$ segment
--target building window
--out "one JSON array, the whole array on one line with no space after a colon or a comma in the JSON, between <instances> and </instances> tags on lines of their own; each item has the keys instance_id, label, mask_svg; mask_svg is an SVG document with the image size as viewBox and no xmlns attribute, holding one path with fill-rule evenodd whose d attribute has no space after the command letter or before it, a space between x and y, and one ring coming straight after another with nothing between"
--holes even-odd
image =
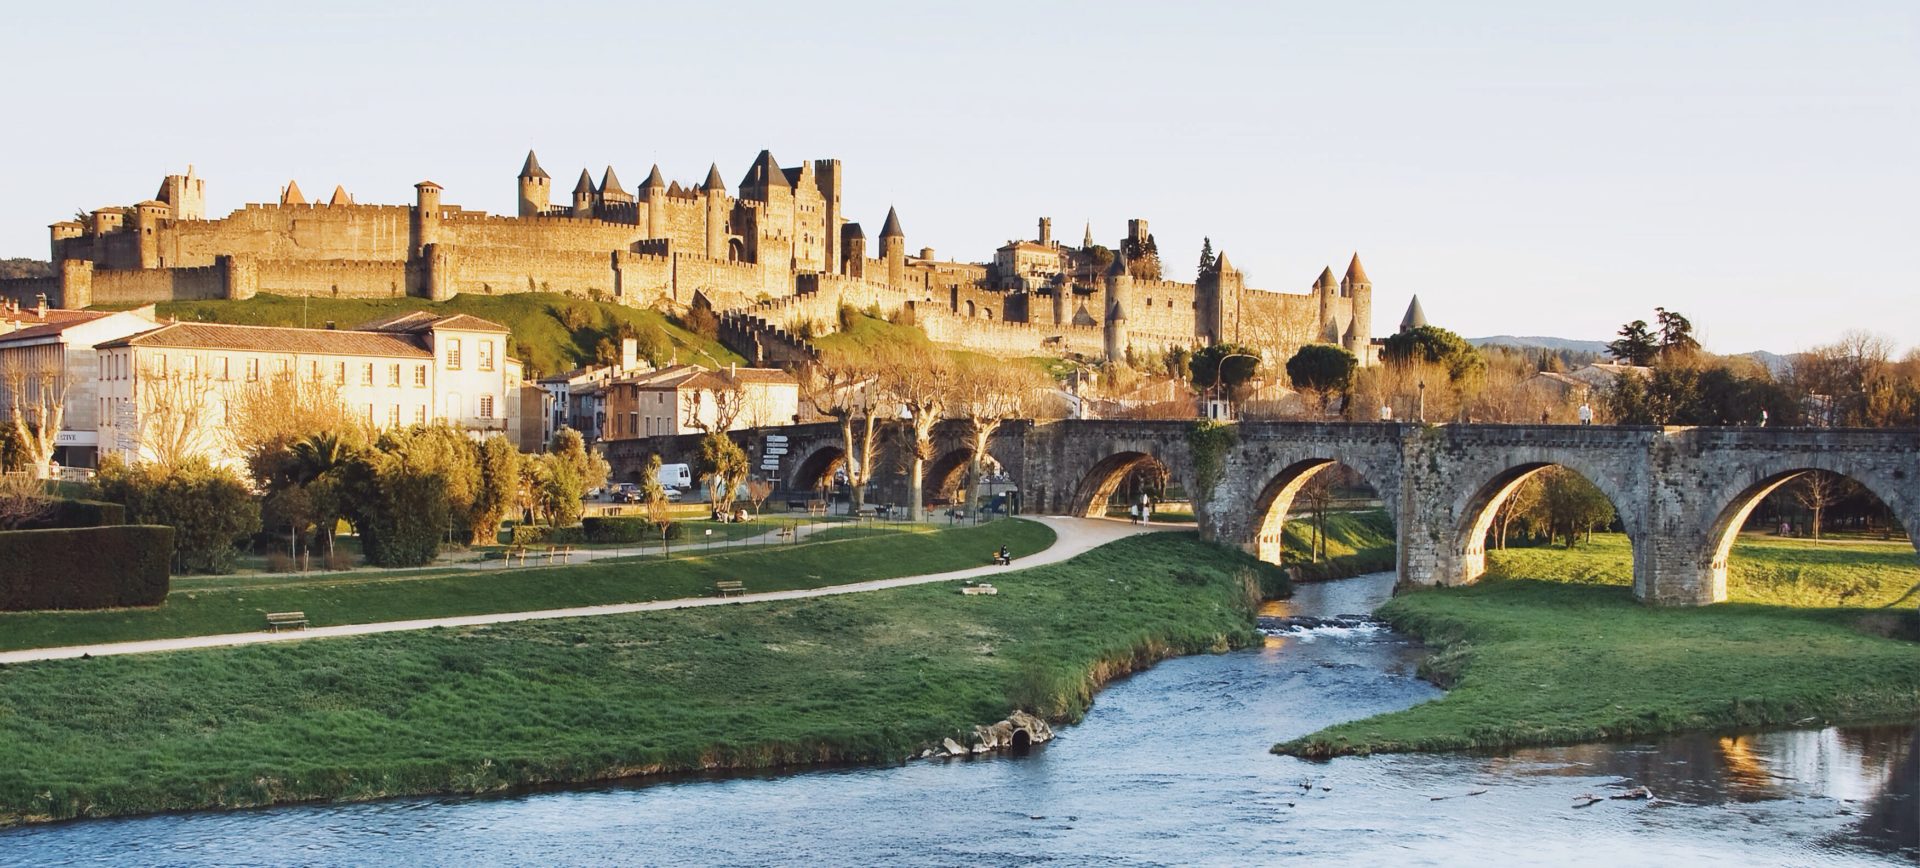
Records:
<instances>
[{"instance_id":1,"label":"building window","mask_svg":"<svg viewBox=\"0 0 1920 868\"><path fill-rule=\"evenodd\" d=\"M317 383L321 380L321 364L317 359L310 361L310 379Z\"/></svg>"},{"instance_id":2,"label":"building window","mask_svg":"<svg viewBox=\"0 0 1920 868\"><path fill-rule=\"evenodd\" d=\"M479 397L479 417L485 419L489 419L493 418L493 411L494 403L492 395L484 395Z\"/></svg>"},{"instance_id":3,"label":"building window","mask_svg":"<svg viewBox=\"0 0 1920 868\"><path fill-rule=\"evenodd\" d=\"M363 364L362 381L362 386L373 386L375 374L373 362Z\"/></svg>"},{"instance_id":4,"label":"building window","mask_svg":"<svg viewBox=\"0 0 1920 868\"><path fill-rule=\"evenodd\" d=\"M156 354L156 363L155 370L157 377L164 379L168 376L168 357L164 354Z\"/></svg>"},{"instance_id":5,"label":"building window","mask_svg":"<svg viewBox=\"0 0 1920 868\"><path fill-rule=\"evenodd\" d=\"M402 383L402 365L398 363L393 363L389 365L389 385L392 387L399 387Z\"/></svg>"},{"instance_id":6,"label":"building window","mask_svg":"<svg viewBox=\"0 0 1920 868\"><path fill-rule=\"evenodd\" d=\"M369 403L365 405L365 420L368 425L374 424L374 408L373 404Z\"/></svg>"},{"instance_id":7,"label":"building window","mask_svg":"<svg viewBox=\"0 0 1920 868\"><path fill-rule=\"evenodd\" d=\"M461 341L457 338L450 338L448 342L447 357L447 366L449 370L461 370Z\"/></svg>"},{"instance_id":8,"label":"building window","mask_svg":"<svg viewBox=\"0 0 1920 868\"><path fill-rule=\"evenodd\" d=\"M415 365L414 378L414 386L423 388L427 386L427 373L428 369L425 364Z\"/></svg>"},{"instance_id":9,"label":"building window","mask_svg":"<svg viewBox=\"0 0 1920 868\"><path fill-rule=\"evenodd\" d=\"M346 362L336 362L335 369L335 382L339 385L345 386L347 376L346 373Z\"/></svg>"},{"instance_id":10,"label":"building window","mask_svg":"<svg viewBox=\"0 0 1920 868\"><path fill-rule=\"evenodd\" d=\"M282 358L276 360L275 370L277 377L284 379L290 372L291 368L289 359Z\"/></svg>"},{"instance_id":11,"label":"building window","mask_svg":"<svg viewBox=\"0 0 1920 868\"><path fill-rule=\"evenodd\" d=\"M391 429L399 427L400 421L400 405L396 404L390 406L388 417L388 425Z\"/></svg>"},{"instance_id":12,"label":"building window","mask_svg":"<svg viewBox=\"0 0 1920 868\"><path fill-rule=\"evenodd\" d=\"M479 367L481 371L494 371L494 364L493 343L489 340L483 340L478 344L479 354Z\"/></svg>"},{"instance_id":13,"label":"building window","mask_svg":"<svg viewBox=\"0 0 1920 868\"><path fill-rule=\"evenodd\" d=\"M423 405L417 405L414 416L414 424L419 425L425 425L427 421L427 408Z\"/></svg>"},{"instance_id":14,"label":"building window","mask_svg":"<svg viewBox=\"0 0 1920 868\"><path fill-rule=\"evenodd\" d=\"M255 382L259 380L260 374L260 359L251 357L246 360L246 380L249 382Z\"/></svg>"}]
</instances>

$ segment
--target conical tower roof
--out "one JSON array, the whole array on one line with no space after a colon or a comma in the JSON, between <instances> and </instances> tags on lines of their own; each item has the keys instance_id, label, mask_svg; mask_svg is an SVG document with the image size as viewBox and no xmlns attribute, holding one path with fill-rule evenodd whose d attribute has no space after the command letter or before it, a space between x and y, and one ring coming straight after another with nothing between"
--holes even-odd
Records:
<instances>
[{"instance_id":1,"label":"conical tower roof","mask_svg":"<svg viewBox=\"0 0 1920 868\"><path fill-rule=\"evenodd\" d=\"M1228 259L1223 249L1216 259L1216 265L1215 270L1218 272L1229 272L1235 270Z\"/></svg>"},{"instance_id":2,"label":"conical tower roof","mask_svg":"<svg viewBox=\"0 0 1920 868\"><path fill-rule=\"evenodd\" d=\"M622 188L613 167L609 164L604 171L600 186L601 194L625 195L626 191Z\"/></svg>"},{"instance_id":3,"label":"conical tower roof","mask_svg":"<svg viewBox=\"0 0 1920 868\"><path fill-rule=\"evenodd\" d=\"M1082 249L1091 248L1094 244L1093 236L1091 232L1090 221L1087 221L1083 241Z\"/></svg>"},{"instance_id":4,"label":"conical tower roof","mask_svg":"<svg viewBox=\"0 0 1920 868\"><path fill-rule=\"evenodd\" d=\"M1408 308L1399 325L1399 332L1406 332L1429 324L1416 294L1412 299Z\"/></svg>"},{"instance_id":5,"label":"conical tower roof","mask_svg":"<svg viewBox=\"0 0 1920 868\"><path fill-rule=\"evenodd\" d=\"M547 179L551 177L540 167L534 152L530 149L519 176L523 179Z\"/></svg>"},{"instance_id":6,"label":"conical tower roof","mask_svg":"<svg viewBox=\"0 0 1920 868\"><path fill-rule=\"evenodd\" d=\"M856 222L850 222L843 225L843 237L850 239L865 239L865 235L860 223Z\"/></svg>"},{"instance_id":7,"label":"conical tower roof","mask_svg":"<svg viewBox=\"0 0 1920 868\"><path fill-rule=\"evenodd\" d=\"M740 185L744 188L766 187L777 185L792 187L786 176L769 150L761 150Z\"/></svg>"},{"instance_id":8,"label":"conical tower roof","mask_svg":"<svg viewBox=\"0 0 1920 868\"><path fill-rule=\"evenodd\" d=\"M903 239L904 235L895 208L890 207L889 211L880 234L880 238L899 237Z\"/></svg>"},{"instance_id":9,"label":"conical tower roof","mask_svg":"<svg viewBox=\"0 0 1920 868\"><path fill-rule=\"evenodd\" d=\"M1323 268L1323 271L1316 282L1318 286L1325 287L1333 287L1338 284L1329 265Z\"/></svg>"},{"instance_id":10,"label":"conical tower roof","mask_svg":"<svg viewBox=\"0 0 1920 868\"><path fill-rule=\"evenodd\" d=\"M342 185L337 185L329 201L330 206L352 205L353 201L351 197L344 189Z\"/></svg>"},{"instance_id":11,"label":"conical tower roof","mask_svg":"<svg viewBox=\"0 0 1920 868\"><path fill-rule=\"evenodd\" d=\"M1123 251L1115 250L1112 263L1107 271L1107 275L1115 277L1126 276L1130 273L1128 260Z\"/></svg>"},{"instance_id":12,"label":"conical tower roof","mask_svg":"<svg viewBox=\"0 0 1920 868\"><path fill-rule=\"evenodd\" d=\"M308 204L296 181L290 180L284 189L281 198L281 205L303 205Z\"/></svg>"},{"instance_id":13,"label":"conical tower roof","mask_svg":"<svg viewBox=\"0 0 1920 868\"><path fill-rule=\"evenodd\" d=\"M717 164L712 164L708 175L702 188L709 192L724 192L726 188L723 180L717 168Z\"/></svg>"},{"instance_id":14,"label":"conical tower roof","mask_svg":"<svg viewBox=\"0 0 1920 868\"><path fill-rule=\"evenodd\" d=\"M1352 283L1371 283L1358 257L1357 251L1353 255L1345 275L1345 281Z\"/></svg>"},{"instance_id":15,"label":"conical tower roof","mask_svg":"<svg viewBox=\"0 0 1920 868\"><path fill-rule=\"evenodd\" d=\"M654 164L648 177L643 186L647 188L664 188L666 183L660 170L657 164Z\"/></svg>"},{"instance_id":16,"label":"conical tower roof","mask_svg":"<svg viewBox=\"0 0 1920 868\"><path fill-rule=\"evenodd\" d=\"M589 170L583 168L580 175L579 179L573 192L577 195L582 194L590 194L594 192L594 185Z\"/></svg>"}]
</instances>

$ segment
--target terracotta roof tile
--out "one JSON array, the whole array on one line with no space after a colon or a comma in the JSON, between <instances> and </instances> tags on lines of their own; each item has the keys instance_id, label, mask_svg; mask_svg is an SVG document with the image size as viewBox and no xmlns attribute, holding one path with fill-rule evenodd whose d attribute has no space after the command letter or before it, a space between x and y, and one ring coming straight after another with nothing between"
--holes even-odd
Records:
<instances>
[{"instance_id":1,"label":"terracotta roof tile","mask_svg":"<svg viewBox=\"0 0 1920 868\"><path fill-rule=\"evenodd\" d=\"M306 329L260 326L180 322L166 325L132 336L100 344L98 348L147 347L229 350L370 356L431 358L434 354L420 340L394 333L347 330Z\"/></svg>"}]
</instances>

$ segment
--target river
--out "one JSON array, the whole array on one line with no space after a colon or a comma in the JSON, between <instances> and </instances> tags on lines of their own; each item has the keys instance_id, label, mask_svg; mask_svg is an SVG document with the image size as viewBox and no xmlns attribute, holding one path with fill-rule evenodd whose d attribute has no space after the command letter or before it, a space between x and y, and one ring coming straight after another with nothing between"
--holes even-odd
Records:
<instances>
[{"instance_id":1,"label":"river","mask_svg":"<svg viewBox=\"0 0 1920 868\"><path fill-rule=\"evenodd\" d=\"M1405 707L1440 695L1415 675L1418 645L1385 629L1365 627L1274 635L1263 648L1169 661L1106 689L1084 722L1024 756L750 776L700 777L479 798L437 798L89 821L0 831L0 863L30 865L369 864L1011 864L1268 864L1282 862L1467 865L1507 864L1850 865L1920 860L1920 739L1913 724L1514 751L1501 755L1394 755L1311 762L1268 754L1270 745L1332 723ZM1391 574L1305 586L1275 614L1328 615L1369 611L1391 592ZM1577 796L1615 796L1634 786L1650 787L1658 801L1608 799L1576 809Z\"/></svg>"}]
</instances>

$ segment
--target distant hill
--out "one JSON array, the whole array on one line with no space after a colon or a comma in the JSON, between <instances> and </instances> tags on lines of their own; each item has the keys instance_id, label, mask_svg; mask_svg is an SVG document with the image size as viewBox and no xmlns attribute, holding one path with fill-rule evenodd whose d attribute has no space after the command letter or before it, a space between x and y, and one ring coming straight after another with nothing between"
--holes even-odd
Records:
<instances>
[{"instance_id":1,"label":"distant hill","mask_svg":"<svg viewBox=\"0 0 1920 868\"><path fill-rule=\"evenodd\" d=\"M1468 342L1476 347L1489 345L1548 350L1566 352L1583 352L1605 354L1607 350L1607 342L1595 340L1582 340L1545 336L1524 336L1498 335L1489 337L1469 338Z\"/></svg>"},{"instance_id":2,"label":"distant hill","mask_svg":"<svg viewBox=\"0 0 1920 868\"><path fill-rule=\"evenodd\" d=\"M47 261L25 258L0 259L0 279L17 278L33 278L46 277L52 274L51 264Z\"/></svg>"}]
</instances>

